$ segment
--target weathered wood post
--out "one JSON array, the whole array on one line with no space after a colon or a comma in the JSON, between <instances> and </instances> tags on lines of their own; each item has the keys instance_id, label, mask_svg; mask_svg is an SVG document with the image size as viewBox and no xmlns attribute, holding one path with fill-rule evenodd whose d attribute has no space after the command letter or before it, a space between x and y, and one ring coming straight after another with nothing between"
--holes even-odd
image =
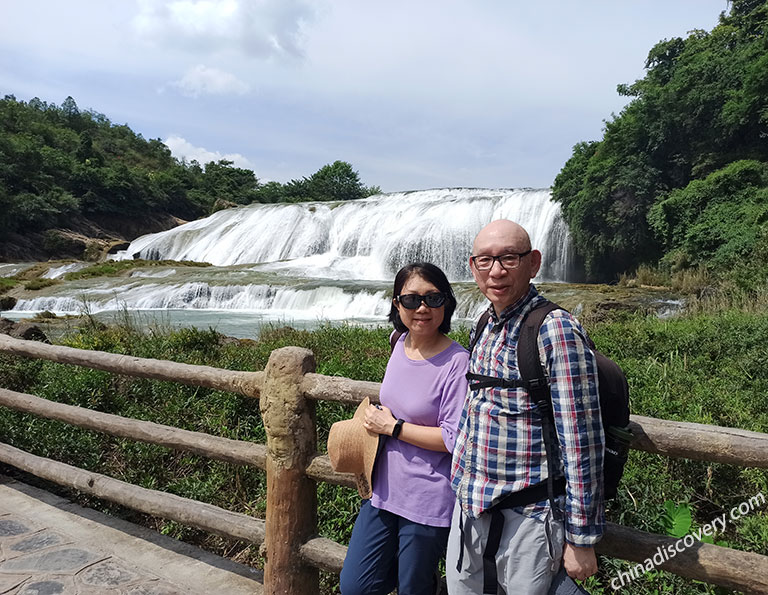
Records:
<instances>
[{"instance_id":1,"label":"weathered wood post","mask_svg":"<svg viewBox=\"0 0 768 595\"><path fill-rule=\"evenodd\" d=\"M315 482L307 477L305 470L316 451L316 428L315 403L304 398L300 388L303 375L315 370L314 356L310 350L294 347L285 347L272 352L265 370L265 380L260 400L260 406L267 437L267 496L265 549L267 558L264 579L264 593L271 595L288 595L313 594L319 591L318 570L302 562L298 549L317 529L317 498Z\"/></svg>"}]
</instances>

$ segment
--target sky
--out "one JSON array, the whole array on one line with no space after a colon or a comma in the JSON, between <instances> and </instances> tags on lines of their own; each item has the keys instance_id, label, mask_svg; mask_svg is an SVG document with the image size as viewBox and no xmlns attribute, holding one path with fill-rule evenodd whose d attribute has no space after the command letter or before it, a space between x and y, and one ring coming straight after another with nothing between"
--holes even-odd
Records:
<instances>
[{"instance_id":1,"label":"sky","mask_svg":"<svg viewBox=\"0 0 768 595\"><path fill-rule=\"evenodd\" d=\"M259 180L284 182L309 175L334 160L350 161L365 185L376 185L386 192L448 187L549 188L577 142L601 139L605 121L621 111L628 99L617 94L616 85L643 78L645 58L655 43L698 29L712 30L727 0L387 0L66 0L0 0L0 94L60 104L71 95L81 110L92 109L148 138L160 138L177 157L201 163L225 158L254 171Z\"/></svg>"}]
</instances>

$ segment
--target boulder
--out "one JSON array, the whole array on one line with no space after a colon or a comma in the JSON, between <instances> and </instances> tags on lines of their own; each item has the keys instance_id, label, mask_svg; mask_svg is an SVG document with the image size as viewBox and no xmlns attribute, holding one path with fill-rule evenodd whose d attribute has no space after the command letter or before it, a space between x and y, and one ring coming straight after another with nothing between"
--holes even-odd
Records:
<instances>
[{"instance_id":1,"label":"boulder","mask_svg":"<svg viewBox=\"0 0 768 595\"><path fill-rule=\"evenodd\" d=\"M211 210L211 213L214 213L218 211L238 207L239 205L230 201L220 198L218 198L214 203Z\"/></svg>"},{"instance_id":2,"label":"boulder","mask_svg":"<svg viewBox=\"0 0 768 595\"><path fill-rule=\"evenodd\" d=\"M31 323L23 322L17 323L5 318L0 318L0 333L8 335L15 338L27 340L33 340L47 343L51 343L39 325Z\"/></svg>"},{"instance_id":3,"label":"boulder","mask_svg":"<svg viewBox=\"0 0 768 595\"><path fill-rule=\"evenodd\" d=\"M0 296L0 311L11 310L15 306L17 302L16 298L9 296Z\"/></svg>"}]
</instances>

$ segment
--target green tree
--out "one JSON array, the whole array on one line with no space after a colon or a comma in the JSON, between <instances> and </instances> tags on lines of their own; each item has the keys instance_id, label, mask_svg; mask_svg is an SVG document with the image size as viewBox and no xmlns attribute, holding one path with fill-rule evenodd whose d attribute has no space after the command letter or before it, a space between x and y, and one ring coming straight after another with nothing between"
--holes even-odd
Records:
<instances>
[{"instance_id":1,"label":"green tree","mask_svg":"<svg viewBox=\"0 0 768 595\"><path fill-rule=\"evenodd\" d=\"M214 200L221 199L239 204L249 204L255 200L258 181L253 171L242 168L233 167L233 161L223 160L207 163L201 181L201 188Z\"/></svg>"},{"instance_id":2,"label":"green tree","mask_svg":"<svg viewBox=\"0 0 768 595\"><path fill-rule=\"evenodd\" d=\"M286 183L271 182L259 188L256 194L259 202L340 201L357 199L381 192L378 186L367 187L362 184L358 172L347 162L337 160L331 164L327 164L310 176L299 179L293 179Z\"/></svg>"},{"instance_id":3,"label":"green tree","mask_svg":"<svg viewBox=\"0 0 768 595\"><path fill-rule=\"evenodd\" d=\"M315 200L332 201L354 200L365 196L365 187L361 182L358 172L353 169L352 165L347 162L337 160L333 163L322 167L307 179L307 187L309 195Z\"/></svg>"},{"instance_id":4,"label":"green tree","mask_svg":"<svg viewBox=\"0 0 768 595\"><path fill-rule=\"evenodd\" d=\"M284 185L276 181L271 181L260 185L256 192L256 202L265 203L269 203L286 202L286 192L284 188Z\"/></svg>"}]
</instances>

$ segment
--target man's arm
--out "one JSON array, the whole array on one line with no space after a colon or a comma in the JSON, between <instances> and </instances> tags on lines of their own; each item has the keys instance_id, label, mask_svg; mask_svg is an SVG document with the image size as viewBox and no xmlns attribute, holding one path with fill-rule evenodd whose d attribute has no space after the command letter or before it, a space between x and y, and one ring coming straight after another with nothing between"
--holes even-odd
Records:
<instances>
[{"instance_id":1,"label":"man's arm","mask_svg":"<svg viewBox=\"0 0 768 595\"><path fill-rule=\"evenodd\" d=\"M596 568L593 546L601 539L604 527L603 482L603 451L604 437L600 413L596 359L588 344L584 331L570 314L560 309L548 315L541 327L539 338L545 368L549 374L555 427L558 438L566 484L565 514L566 568L572 576L589 576Z\"/></svg>"}]
</instances>

